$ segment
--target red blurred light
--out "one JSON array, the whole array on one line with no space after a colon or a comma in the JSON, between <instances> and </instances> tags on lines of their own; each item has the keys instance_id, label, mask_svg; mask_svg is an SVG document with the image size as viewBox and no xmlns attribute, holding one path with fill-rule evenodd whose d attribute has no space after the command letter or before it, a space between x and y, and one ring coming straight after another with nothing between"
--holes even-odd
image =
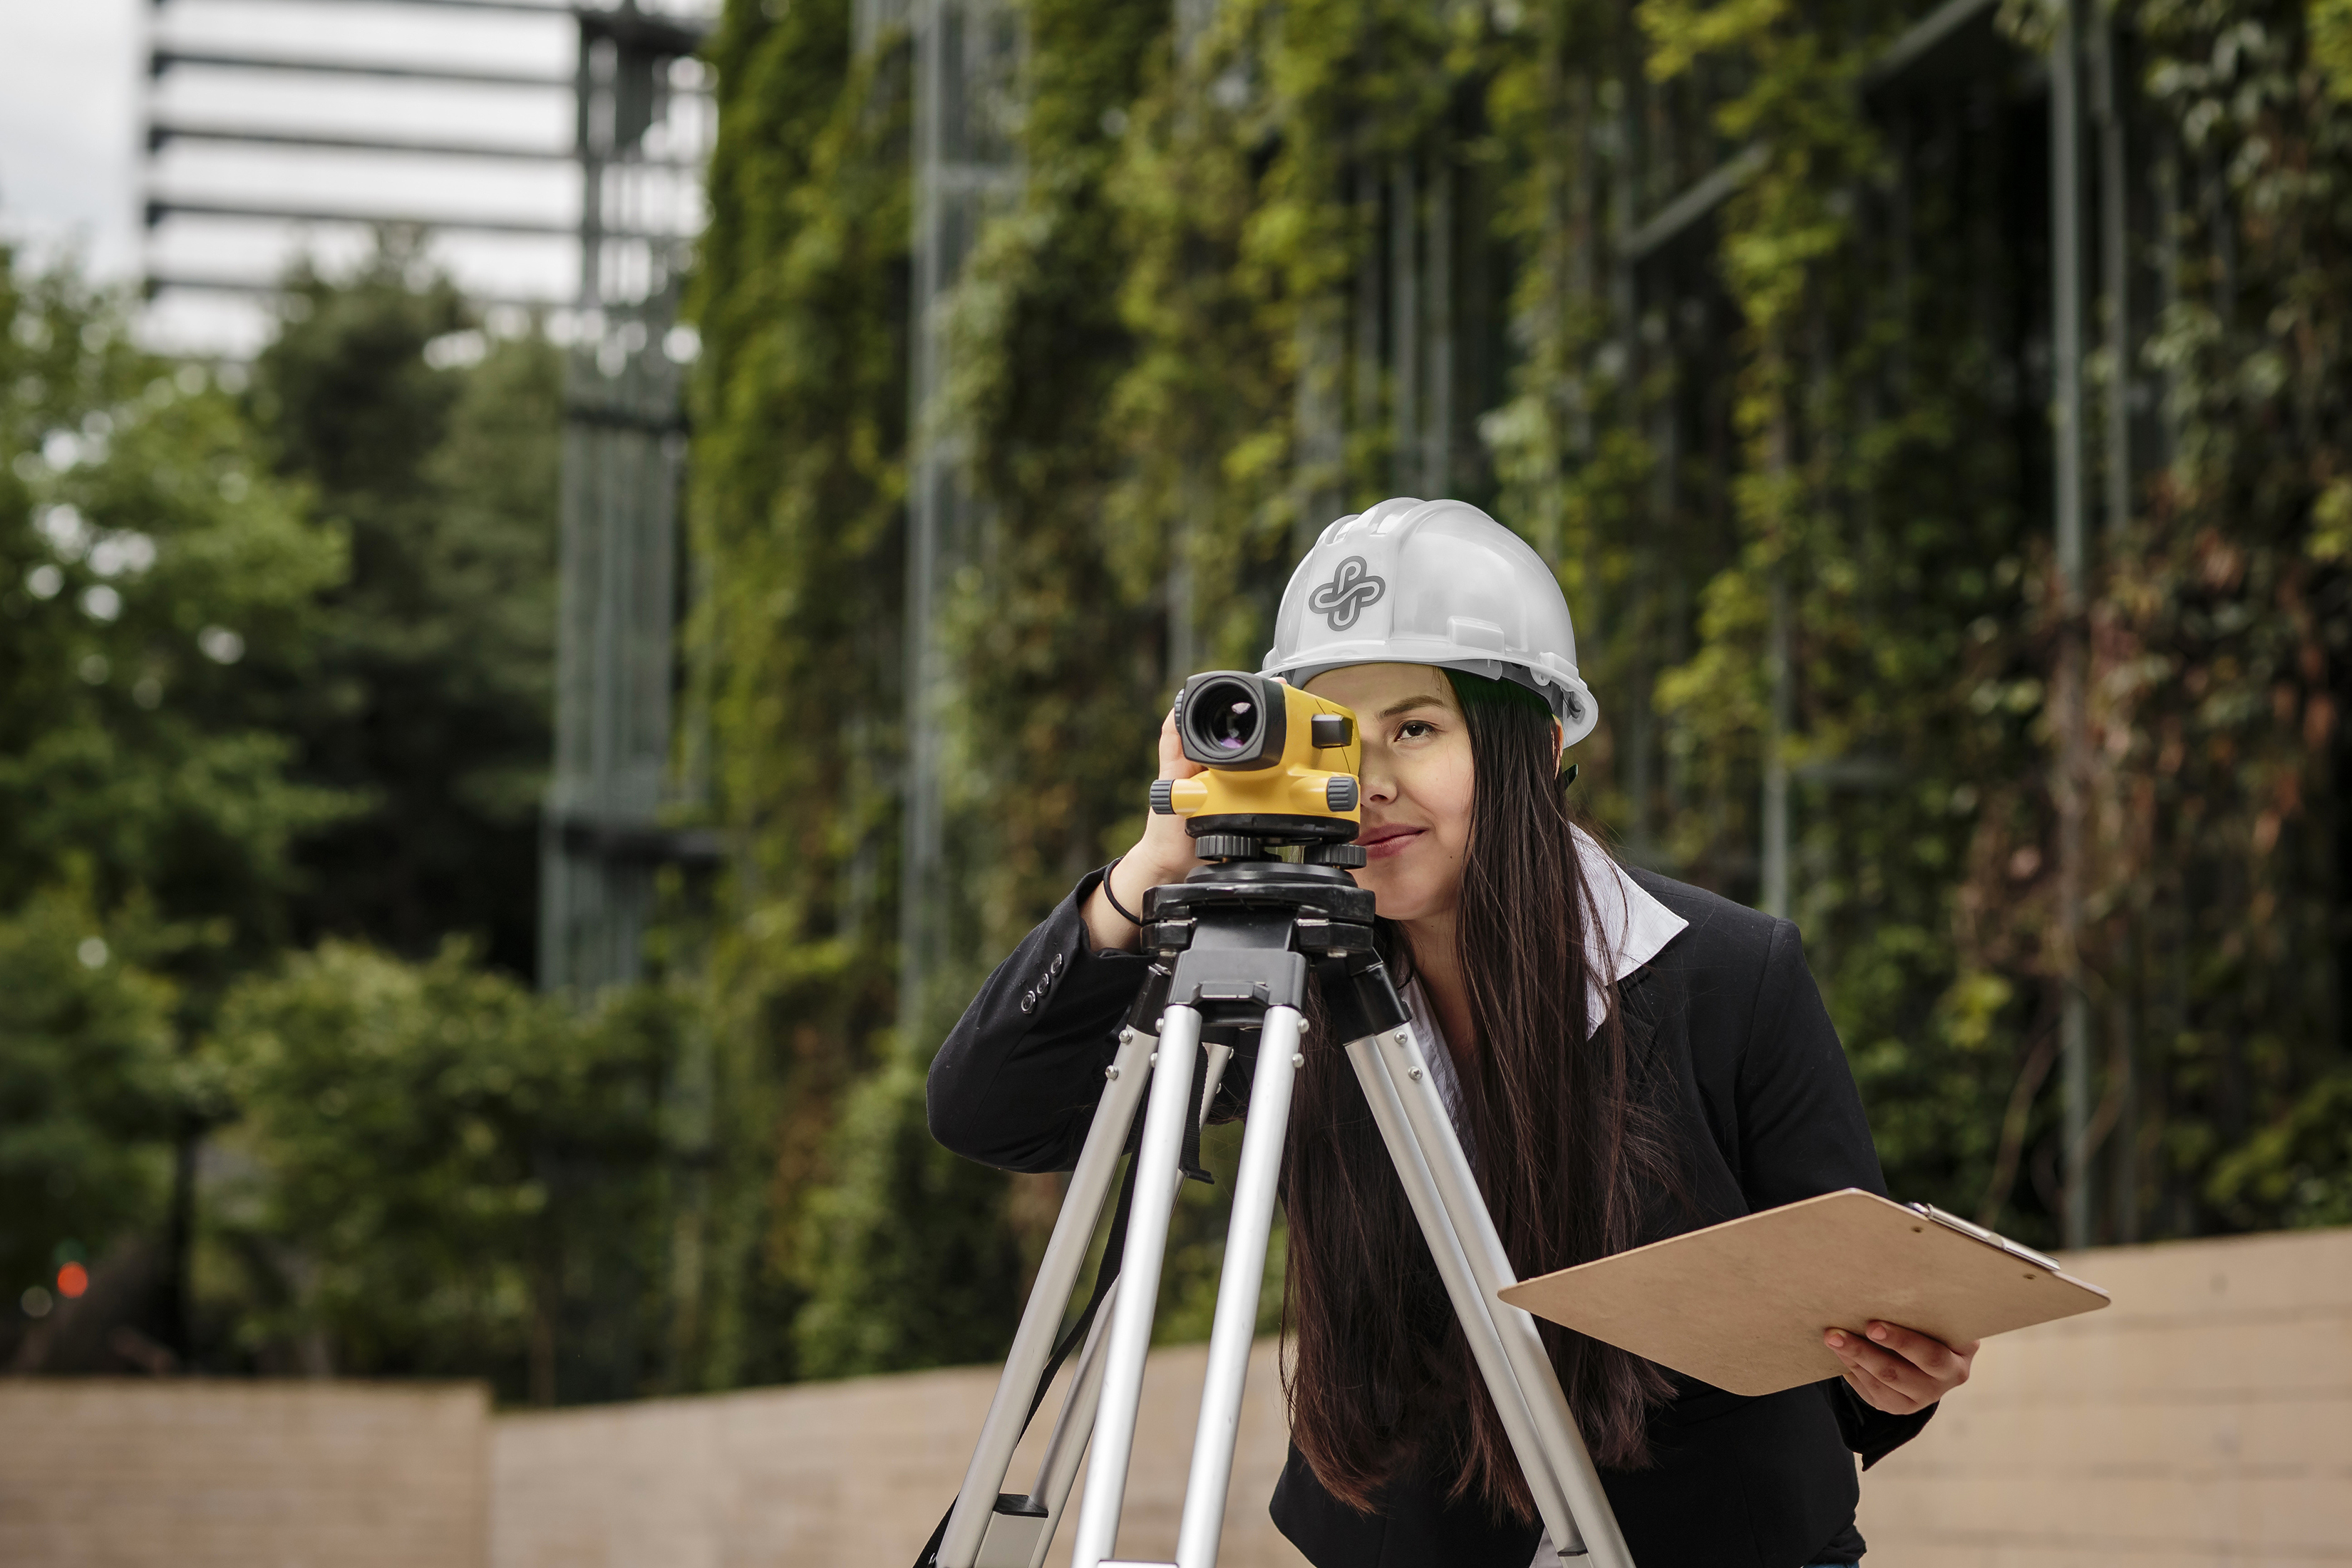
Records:
<instances>
[{"instance_id":1,"label":"red blurred light","mask_svg":"<svg viewBox=\"0 0 2352 1568\"><path fill-rule=\"evenodd\" d=\"M85 1294L89 1286L89 1275L86 1267L78 1261L63 1265L58 1275L58 1289L60 1294L68 1299L77 1299Z\"/></svg>"}]
</instances>

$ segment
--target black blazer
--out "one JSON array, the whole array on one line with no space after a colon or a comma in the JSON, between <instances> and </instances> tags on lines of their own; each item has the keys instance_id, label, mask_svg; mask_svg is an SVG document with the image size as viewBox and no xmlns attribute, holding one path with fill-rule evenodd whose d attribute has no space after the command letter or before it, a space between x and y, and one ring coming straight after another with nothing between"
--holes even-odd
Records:
<instances>
[{"instance_id":1,"label":"black blazer","mask_svg":"<svg viewBox=\"0 0 2352 1568\"><path fill-rule=\"evenodd\" d=\"M1699 1212L1671 1226L1685 1230L1853 1185L1884 1194L1884 1179L1842 1046L1805 964L1796 927L1678 882L1635 869L1631 876L1689 926L1620 987L1628 1026L1651 1031L1678 1080L1677 1140ZM1676 1397L1652 1416L1653 1468L1601 1474L1638 1568L1787 1568L1860 1558L1854 1453L1867 1465L1916 1435L1933 1411L1895 1417L1866 1405L1840 1380L1749 1399L1675 1374ZM1029 1172L1069 1170L1080 1150L1123 1016L1141 985L1145 961L1132 952L1090 952L1079 910L1102 874L1090 873L991 975L938 1054L928 1079L929 1128L950 1150L1003 1169ZM1443 1478L1415 1475L1392 1483L1375 1515L1359 1513L1324 1492L1294 1447L1271 1503L1275 1522L1320 1568L1527 1568L1540 1533L1535 1525L1496 1521L1481 1503L1446 1504ZM1248 1082L1239 1061L1224 1081Z\"/></svg>"}]
</instances>

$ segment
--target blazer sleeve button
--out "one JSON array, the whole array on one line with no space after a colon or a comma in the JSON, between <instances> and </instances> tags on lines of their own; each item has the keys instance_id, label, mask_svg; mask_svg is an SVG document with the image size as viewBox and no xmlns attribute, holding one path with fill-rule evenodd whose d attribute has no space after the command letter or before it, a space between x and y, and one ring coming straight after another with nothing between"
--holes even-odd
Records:
<instances>
[{"instance_id":1,"label":"blazer sleeve button","mask_svg":"<svg viewBox=\"0 0 2352 1568\"><path fill-rule=\"evenodd\" d=\"M1025 1014L1034 1013L1038 1001L1037 994L1034 989L1025 992L1021 1003L1021 1010Z\"/></svg>"}]
</instances>

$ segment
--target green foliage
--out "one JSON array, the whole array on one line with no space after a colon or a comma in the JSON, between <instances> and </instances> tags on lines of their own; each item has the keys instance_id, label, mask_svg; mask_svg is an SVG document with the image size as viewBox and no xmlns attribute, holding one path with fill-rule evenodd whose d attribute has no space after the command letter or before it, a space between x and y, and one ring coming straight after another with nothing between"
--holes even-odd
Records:
<instances>
[{"instance_id":1,"label":"green foliage","mask_svg":"<svg viewBox=\"0 0 2352 1568\"><path fill-rule=\"evenodd\" d=\"M0 1289L12 1303L29 1287L48 1283L65 1247L93 1259L124 1239L152 1235L162 1219L182 1094L174 1071L172 1018L175 989L138 962L158 935L136 908L111 922L101 920L82 889L61 889L37 895L0 921Z\"/></svg>"},{"instance_id":2,"label":"green foliage","mask_svg":"<svg viewBox=\"0 0 2352 1568\"><path fill-rule=\"evenodd\" d=\"M830 1134L843 1097L876 1060L892 1012L900 698L893 676L899 641L907 404L908 55L899 40L849 68L849 5L831 0L782 10L732 5L710 50L719 71L723 126L712 163L713 220L704 240L693 306L706 345L695 384L694 540L709 570L689 636L709 677L716 811L741 832L746 849L712 957L720 1058L737 1093L766 1107L776 1161L770 1202L752 1203L730 1221L726 1271L764 1313L721 1336L711 1376L719 1383L793 1376L801 1352L791 1330L823 1265L809 1255L808 1199L834 1179L838 1151Z\"/></svg>"},{"instance_id":3,"label":"green foliage","mask_svg":"<svg viewBox=\"0 0 2352 1568\"><path fill-rule=\"evenodd\" d=\"M1023 1280L1021 1251L1002 1223L1002 1184L971 1180L970 1167L934 1143L924 1126L922 1066L896 1060L859 1083L843 1102L835 1176L811 1200L804 1268L811 1300L793 1328L803 1375L823 1377L984 1360L1001 1353Z\"/></svg>"},{"instance_id":4,"label":"green foliage","mask_svg":"<svg viewBox=\"0 0 2352 1568\"><path fill-rule=\"evenodd\" d=\"M654 1381L664 1258L665 1083L680 1058L677 995L579 1019L478 963L457 942L421 966L333 942L238 988L222 1011L217 1048L224 1081L246 1118L224 1145L250 1162L242 1186L215 1204L215 1249L237 1272L238 1340L256 1355L287 1342L318 1344L334 1369L352 1374L490 1375L505 1395L547 1402L634 1395Z\"/></svg>"},{"instance_id":5,"label":"green foliage","mask_svg":"<svg viewBox=\"0 0 2352 1568\"><path fill-rule=\"evenodd\" d=\"M298 736L302 775L364 800L366 809L309 840L300 856L309 881L298 912L303 934L355 935L421 957L452 930L475 933L493 961L527 974L534 961L537 805L551 742L555 548L562 395L562 356L544 338L469 339L474 315L449 283L430 274L396 233L356 276L331 280L302 270L290 279L278 334L259 356L248 405L278 473L301 480L351 541L351 571L331 595L310 650L315 666L288 699L285 726ZM432 363L426 348L437 342L481 351L479 363Z\"/></svg>"},{"instance_id":6,"label":"green foliage","mask_svg":"<svg viewBox=\"0 0 2352 1568\"><path fill-rule=\"evenodd\" d=\"M2099 1029L2103 1198L2112 1236L2281 1223L2332 1213L2344 1042L2340 749L2352 519L2343 380L2351 121L2337 0L2152 0L2115 12L2132 61L2136 321L2159 316L2137 364L2091 364L2092 405L2128 396L2140 484L2074 616L2052 577L2040 104L1926 78L1871 97L1868 67L1922 9L1897 0L1649 0L1631 9L1566 0L1511 7L1230 4L1184 15L1028 0L1018 193L980 226L952 299L947 409L984 524L943 621L966 697L948 738L960 963L982 964L1134 826L1150 724L1178 668L1252 662L1303 533L1430 474L1520 528L1559 569L1605 721L1584 752L1587 798L1633 858L1753 900L1767 777L1790 781L1793 903L1898 1190L2046 1237L2056 1205L2057 800L2079 783L2090 805L2085 960ZM841 8L732 6L720 56L728 101L704 312L698 516L719 587L706 625L730 817L753 832L760 870L738 888L727 994L785 1107L778 1226L815 1366L908 1364L949 1354L893 1307L924 1247L893 1193L962 1228L989 1223L985 1201L945 1197L915 1138L911 1068L888 1049L895 721L907 296L903 278L905 59L895 39L843 75ZM2052 696L2063 647L2085 648L2095 777L2058 776ZM1632 227L1726 164L1738 174L1724 205L1634 269L1620 259ZM1444 260L1456 360L1406 384L1400 340ZM1192 1321L1208 1253L1181 1237L1170 1322ZM2028 6L2005 18L2028 49L2047 47L2047 16ZM1448 373L1457 429L1431 429L1430 386ZM1034 1247L1016 1188L997 1223Z\"/></svg>"},{"instance_id":7,"label":"green foliage","mask_svg":"<svg viewBox=\"0 0 2352 1568\"><path fill-rule=\"evenodd\" d=\"M65 268L40 274L11 264L0 284L0 439L9 460L0 475L0 909L79 876L102 910L144 890L163 920L192 923L180 964L218 973L283 941L296 839L348 814L348 800L289 776L294 747L275 722L280 691L309 679L320 594L343 573L341 538L311 521L302 489L273 479L232 401L194 368L178 369L131 348L121 302L91 292Z\"/></svg>"},{"instance_id":8,"label":"green foliage","mask_svg":"<svg viewBox=\"0 0 2352 1568\"><path fill-rule=\"evenodd\" d=\"M424 969L333 945L274 978L290 942L343 921L396 941L478 927L504 932L511 968L530 961L532 823L548 728L559 360L538 338L488 344L479 363L434 368L424 350L466 318L445 286L411 287L396 249L349 287L301 278L252 396L131 346L124 300L89 289L71 266L0 268L0 960L12 982L0 1011L0 1278L12 1301L69 1251L131 1278L162 1275L158 1299L119 1307L200 1365L488 1373L513 1395L607 1397L676 1378L678 1335L660 1317L671 1172L711 1135L658 1094L697 1038L693 999L653 991L573 1022L451 949ZM190 1313L176 1245L188 1205L205 1210L201 1312ZM194 1143L217 1131L199 1194Z\"/></svg>"},{"instance_id":9,"label":"green foliage","mask_svg":"<svg viewBox=\"0 0 2352 1568\"><path fill-rule=\"evenodd\" d=\"M2252 1229L2277 1224L2298 1226L2352 1225L2352 1074L2338 1072L2315 1084L2283 1119L2265 1128L2216 1164L2209 1183L2208 1195L2236 1223Z\"/></svg>"}]
</instances>

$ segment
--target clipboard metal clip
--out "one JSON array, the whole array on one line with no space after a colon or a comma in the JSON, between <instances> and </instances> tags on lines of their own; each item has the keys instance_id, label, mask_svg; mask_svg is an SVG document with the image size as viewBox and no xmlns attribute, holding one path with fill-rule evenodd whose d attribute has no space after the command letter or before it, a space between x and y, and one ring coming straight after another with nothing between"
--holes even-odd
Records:
<instances>
[{"instance_id":1,"label":"clipboard metal clip","mask_svg":"<svg viewBox=\"0 0 2352 1568\"><path fill-rule=\"evenodd\" d=\"M2054 1259L2026 1247L1997 1233L1925 1203L1914 1202L1906 1206L1934 1222L2036 1265L2054 1274L2062 1272L2060 1264Z\"/></svg>"}]
</instances>

